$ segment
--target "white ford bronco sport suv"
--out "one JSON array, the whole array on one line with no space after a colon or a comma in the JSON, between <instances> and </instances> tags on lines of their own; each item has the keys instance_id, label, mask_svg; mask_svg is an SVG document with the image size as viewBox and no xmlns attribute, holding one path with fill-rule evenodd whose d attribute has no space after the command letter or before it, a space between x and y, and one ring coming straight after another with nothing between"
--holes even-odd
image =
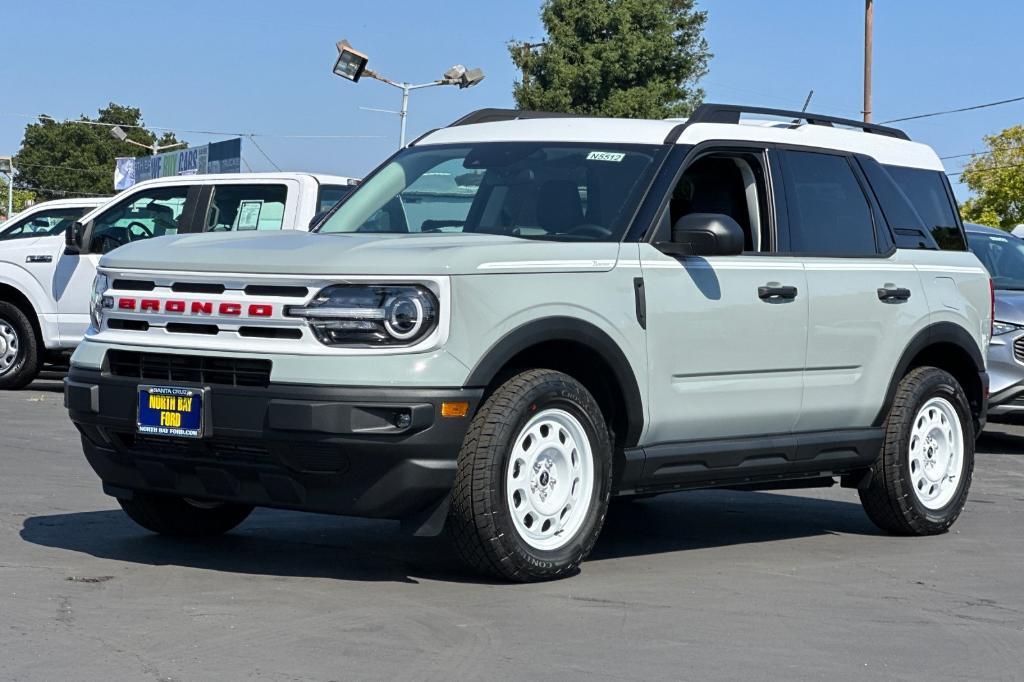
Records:
<instances>
[{"instance_id":1,"label":"white ford bronco sport suv","mask_svg":"<svg viewBox=\"0 0 1024 682\"><path fill-rule=\"evenodd\" d=\"M65 400L91 466L131 518L154 532L200 537L227 532L259 506L402 520L414 533L431 534L447 527L457 549L473 568L517 582L547 579L573 573L595 544L611 499L706 487L777 488L840 484L857 489L870 519L893 534L922 535L947 531L964 506L972 474L975 435L984 424L991 311L990 277L966 246L950 188L934 151L891 128L796 112L704 104L686 121L616 120L485 109L425 135L385 162L311 233L181 235L128 245L102 257L93 293L92 327L72 358Z\"/></svg>"},{"instance_id":2,"label":"white ford bronco sport suv","mask_svg":"<svg viewBox=\"0 0 1024 682\"><path fill-rule=\"evenodd\" d=\"M175 233L294 229L307 230L311 222L351 190L353 181L345 177L300 173L235 174L168 177L143 182L111 198L48 202L23 213L29 223L23 223L20 215L0 228L0 389L22 388L32 382L44 362L63 362L81 340L89 324L89 302L99 256L126 243Z\"/></svg>"}]
</instances>

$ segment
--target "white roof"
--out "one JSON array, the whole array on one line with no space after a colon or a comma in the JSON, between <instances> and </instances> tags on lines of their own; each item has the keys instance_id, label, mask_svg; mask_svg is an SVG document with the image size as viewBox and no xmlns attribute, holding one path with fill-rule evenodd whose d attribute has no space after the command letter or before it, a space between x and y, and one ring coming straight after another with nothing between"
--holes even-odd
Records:
<instances>
[{"instance_id":1,"label":"white roof","mask_svg":"<svg viewBox=\"0 0 1024 682\"><path fill-rule=\"evenodd\" d=\"M228 182L265 182L278 181L286 179L295 179L312 178L322 184L348 184L350 180L355 182L355 178L320 173L304 172L265 172L261 173L240 173L206 174L171 176L156 178L137 183L128 189L132 190L153 185L164 186L171 186L181 184L201 185Z\"/></svg>"},{"instance_id":2,"label":"white roof","mask_svg":"<svg viewBox=\"0 0 1024 682\"><path fill-rule=\"evenodd\" d=\"M719 123L693 123L685 128L676 143L690 145L712 140L746 141L797 145L867 154L881 163L939 170L943 170L943 165L933 150L926 145L877 133L868 133L854 129L807 124L797 125L773 121L742 120L739 124ZM676 119L663 121L588 117L566 117L509 120L449 127L431 133L416 144L423 145L469 143L496 141L663 144L671 131L686 120Z\"/></svg>"},{"instance_id":3,"label":"white roof","mask_svg":"<svg viewBox=\"0 0 1024 682\"><path fill-rule=\"evenodd\" d=\"M68 208L94 208L99 206L107 201L110 197L84 197L80 198L73 198L52 200L36 203L11 216L6 220L0 221L0 227L16 219L45 210Z\"/></svg>"},{"instance_id":4,"label":"white roof","mask_svg":"<svg viewBox=\"0 0 1024 682\"><path fill-rule=\"evenodd\" d=\"M36 203L31 206L26 208L23 212L32 211L43 209L69 208L98 206L107 201L110 197L82 197L80 198L68 198L45 201Z\"/></svg>"}]
</instances>

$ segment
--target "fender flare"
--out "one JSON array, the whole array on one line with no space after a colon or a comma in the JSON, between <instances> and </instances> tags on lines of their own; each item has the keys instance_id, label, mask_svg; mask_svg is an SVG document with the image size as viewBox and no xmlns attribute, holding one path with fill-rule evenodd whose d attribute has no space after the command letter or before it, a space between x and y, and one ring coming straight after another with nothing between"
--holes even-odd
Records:
<instances>
[{"instance_id":1,"label":"fender flare","mask_svg":"<svg viewBox=\"0 0 1024 682\"><path fill-rule=\"evenodd\" d=\"M41 285L32 275L22 268L6 263L0 263L0 285L5 285L20 292L28 301L33 309L33 314L39 319L43 313L55 311L55 307L46 305L52 301ZM47 308L54 308L48 311Z\"/></svg>"},{"instance_id":2,"label":"fender flare","mask_svg":"<svg viewBox=\"0 0 1024 682\"><path fill-rule=\"evenodd\" d=\"M599 355L611 369L615 380L621 390L628 426L627 432L623 437L627 448L637 443L644 424L643 402L638 382L631 365L621 347L605 332L593 324L572 317L548 317L531 321L509 332L490 347L472 369L465 383L466 387L487 387L509 361L524 350L541 343L556 341L576 343L587 347Z\"/></svg>"},{"instance_id":3,"label":"fender flare","mask_svg":"<svg viewBox=\"0 0 1024 682\"><path fill-rule=\"evenodd\" d=\"M898 384L906 374L914 358L927 347L939 343L946 343L956 346L964 351L972 361L975 371L980 374L985 372L984 358L974 338L962 327L954 323L945 321L931 324L917 333L906 346L894 371L889 383L883 404L873 423L874 427L882 425L895 397ZM980 403L981 414L984 415L984 405ZM979 401L984 402L984 396L978 396Z\"/></svg>"}]
</instances>

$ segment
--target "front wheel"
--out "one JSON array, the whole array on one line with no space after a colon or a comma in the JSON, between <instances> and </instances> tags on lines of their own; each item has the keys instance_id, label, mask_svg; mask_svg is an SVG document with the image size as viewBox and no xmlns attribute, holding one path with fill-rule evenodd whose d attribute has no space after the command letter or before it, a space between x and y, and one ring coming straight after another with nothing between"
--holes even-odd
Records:
<instances>
[{"instance_id":1,"label":"front wheel","mask_svg":"<svg viewBox=\"0 0 1024 682\"><path fill-rule=\"evenodd\" d=\"M4 301L0 301L0 390L23 388L32 382L38 374L40 366L40 356L39 345L31 322L22 310L16 306Z\"/></svg>"},{"instance_id":2,"label":"front wheel","mask_svg":"<svg viewBox=\"0 0 1024 682\"><path fill-rule=\"evenodd\" d=\"M253 507L232 503L209 502L137 491L130 499L118 499L119 504L132 520L144 528L158 534L185 537L207 537L220 535L233 529L249 516Z\"/></svg>"},{"instance_id":3,"label":"front wheel","mask_svg":"<svg viewBox=\"0 0 1024 682\"><path fill-rule=\"evenodd\" d=\"M552 370L530 370L510 378L487 399L474 418L460 452L447 527L459 553L472 568L504 579L525 582L558 578L572 573L593 548L607 512L611 483L611 440L601 410L589 392L572 377Z\"/></svg>"},{"instance_id":4,"label":"front wheel","mask_svg":"<svg viewBox=\"0 0 1024 682\"><path fill-rule=\"evenodd\" d=\"M965 504L973 473L975 439L971 412L963 389L951 374L933 367L920 367L910 372L900 383L885 425L885 441L877 460L870 485L860 492L861 501L870 519L883 530L900 535L928 535L946 532L956 520Z\"/></svg>"}]
</instances>

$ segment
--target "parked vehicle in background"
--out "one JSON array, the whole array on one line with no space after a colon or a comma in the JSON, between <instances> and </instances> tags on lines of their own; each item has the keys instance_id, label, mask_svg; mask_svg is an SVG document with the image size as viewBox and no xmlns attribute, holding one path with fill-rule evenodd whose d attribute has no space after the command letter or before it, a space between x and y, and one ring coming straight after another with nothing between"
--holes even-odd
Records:
<instances>
[{"instance_id":1,"label":"parked vehicle in background","mask_svg":"<svg viewBox=\"0 0 1024 682\"><path fill-rule=\"evenodd\" d=\"M969 246L992 276L995 300L993 334L988 351L990 383L989 417L992 422L1024 423L1024 241L1000 229L974 224L964 224Z\"/></svg>"},{"instance_id":2,"label":"parked vehicle in background","mask_svg":"<svg viewBox=\"0 0 1024 682\"><path fill-rule=\"evenodd\" d=\"M13 240L62 235L68 226L79 219L87 212L108 201L107 197L52 200L36 204L15 215L9 220L0 224L0 243Z\"/></svg>"},{"instance_id":3,"label":"parked vehicle in background","mask_svg":"<svg viewBox=\"0 0 1024 682\"><path fill-rule=\"evenodd\" d=\"M33 380L44 362L64 360L82 338L89 323L89 309L92 284L100 256L125 244L178 233L305 230L352 188L356 181L347 177L307 173L260 173L169 177L146 181L101 202L62 202L62 208L32 209L15 218L0 238L0 262L0 389L20 388Z\"/></svg>"},{"instance_id":4,"label":"parked vehicle in background","mask_svg":"<svg viewBox=\"0 0 1024 682\"><path fill-rule=\"evenodd\" d=\"M842 485L858 489L866 513L880 528L901 535L933 535L948 530L963 509L972 477L975 435L984 424L991 308L989 275L968 249L942 162L930 148L891 128L814 114L707 104L686 121L641 121L485 109L423 137L386 162L310 234L186 236L125 247L103 257L94 285L93 326L72 358L65 399L90 465L130 517L149 530L170 535L207 536L228 532L258 506L399 519L418 534L438 533L446 523L460 556L481 572L520 582L569 576L594 547L611 499L708 487L776 488Z\"/></svg>"}]
</instances>

